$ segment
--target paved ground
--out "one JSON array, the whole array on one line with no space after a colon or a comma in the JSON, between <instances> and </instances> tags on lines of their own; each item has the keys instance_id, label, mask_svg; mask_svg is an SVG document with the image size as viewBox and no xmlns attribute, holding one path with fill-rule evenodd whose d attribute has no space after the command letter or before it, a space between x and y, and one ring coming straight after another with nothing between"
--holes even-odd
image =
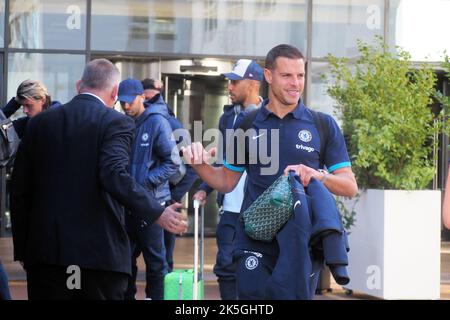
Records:
<instances>
[{"instance_id":1,"label":"paved ground","mask_svg":"<svg viewBox=\"0 0 450 320\"><path fill-rule=\"evenodd\" d=\"M13 299L27 299L25 275L24 271L18 263L12 261L12 243L11 238L0 238L0 258L7 271L9 277L11 292ZM215 276L212 271L217 250L215 240L215 238L205 238L205 298L209 300L219 300L220 298L218 287ZM183 237L177 239L175 251L175 268L191 268L193 259L192 244L192 238ZM450 300L450 242L442 243L441 256L441 299ZM316 295L316 300L349 300L374 299L376 298L355 292L351 295L347 295L345 290L331 280L330 286L333 292L324 292L320 295ZM140 257L138 262L139 270L137 283L138 287L137 299L140 300L144 299L144 288L145 284L144 265L142 258Z\"/></svg>"}]
</instances>

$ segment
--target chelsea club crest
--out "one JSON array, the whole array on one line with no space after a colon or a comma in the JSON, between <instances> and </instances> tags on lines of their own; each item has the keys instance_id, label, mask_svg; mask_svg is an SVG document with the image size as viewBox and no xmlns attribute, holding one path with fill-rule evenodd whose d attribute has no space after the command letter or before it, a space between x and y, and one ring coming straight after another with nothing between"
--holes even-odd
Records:
<instances>
[{"instance_id":1,"label":"chelsea club crest","mask_svg":"<svg viewBox=\"0 0 450 320\"><path fill-rule=\"evenodd\" d=\"M312 135L310 131L306 130L301 130L298 135L299 139L303 142L310 142L312 139Z\"/></svg>"}]
</instances>

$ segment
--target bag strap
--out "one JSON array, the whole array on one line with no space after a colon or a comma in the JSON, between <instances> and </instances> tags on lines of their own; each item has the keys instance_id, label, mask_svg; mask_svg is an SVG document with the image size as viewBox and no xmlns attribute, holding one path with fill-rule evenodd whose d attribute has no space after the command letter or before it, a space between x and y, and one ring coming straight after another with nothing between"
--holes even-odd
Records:
<instances>
[{"instance_id":1,"label":"bag strap","mask_svg":"<svg viewBox=\"0 0 450 320\"><path fill-rule=\"evenodd\" d=\"M243 119L240 125L240 128L243 129L244 132L251 128L254 121L260 108L258 108L249 112Z\"/></svg>"},{"instance_id":2,"label":"bag strap","mask_svg":"<svg viewBox=\"0 0 450 320\"><path fill-rule=\"evenodd\" d=\"M315 125L319 133L320 142L320 146L319 163L320 168L324 168L325 163L324 162L324 158L326 147L328 142L329 134L329 129L328 125L326 121L326 114L309 109L313 117Z\"/></svg>"}]
</instances>

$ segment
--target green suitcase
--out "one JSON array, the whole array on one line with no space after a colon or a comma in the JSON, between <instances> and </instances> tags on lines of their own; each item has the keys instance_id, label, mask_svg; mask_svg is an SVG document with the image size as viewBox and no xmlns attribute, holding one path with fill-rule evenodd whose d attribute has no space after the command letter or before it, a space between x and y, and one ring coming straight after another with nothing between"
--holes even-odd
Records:
<instances>
[{"instance_id":1,"label":"green suitcase","mask_svg":"<svg viewBox=\"0 0 450 320\"><path fill-rule=\"evenodd\" d=\"M164 280L164 300L193 300L194 269L174 269L171 273L167 274ZM203 280L199 280L197 284L198 295L198 299L201 300L204 298L204 285Z\"/></svg>"},{"instance_id":2,"label":"green suitcase","mask_svg":"<svg viewBox=\"0 0 450 320\"><path fill-rule=\"evenodd\" d=\"M164 300L199 300L204 299L204 282L203 278L204 252L204 208L196 201L194 201L194 208L195 212L194 217L194 269L175 269L166 275L164 281ZM200 223L200 240L199 237L199 209L201 206Z\"/></svg>"}]
</instances>

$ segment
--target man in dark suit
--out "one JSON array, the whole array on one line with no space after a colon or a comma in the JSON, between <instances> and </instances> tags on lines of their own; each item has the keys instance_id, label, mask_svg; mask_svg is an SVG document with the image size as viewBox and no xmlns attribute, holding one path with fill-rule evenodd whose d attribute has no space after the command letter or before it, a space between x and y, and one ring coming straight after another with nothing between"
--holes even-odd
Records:
<instances>
[{"instance_id":1,"label":"man in dark suit","mask_svg":"<svg viewBox=\"0 0 450 320\"><path fill-rule=\"evenodd\" d=\"M177 204L164 208L128 174L129 157L134 129L133 120L110 108L116 101L120 77L118 69L108 60L98 59L87 63L81 80L77 82L78 95L68 103L56 109L39 114L30 121L18 152L13 173L11 195L11 212L15 260L22 261L27 274L28 294L29 299L123 299L131 271L129 242L124 226L124 207L148 224L156 223L174 233L186 232L187 224L176 210L182 206Z\"/></svg>"}]
</instances>

